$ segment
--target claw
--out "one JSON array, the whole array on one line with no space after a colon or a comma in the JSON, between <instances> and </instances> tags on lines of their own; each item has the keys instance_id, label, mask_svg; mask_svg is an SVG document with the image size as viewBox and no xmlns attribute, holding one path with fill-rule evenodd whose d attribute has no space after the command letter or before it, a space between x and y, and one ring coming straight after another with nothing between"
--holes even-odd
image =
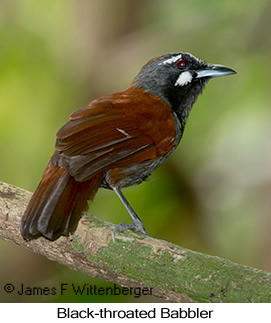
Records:
<instances>
[{"instance_id":1,"label":"claw","mask_svg":"<svg viewBox=\"0 0 271 323\"><path fill-rule=\"evenodd\" d=\"M131 224L120 223L120 224L116 226L112 233L112 238L115 243L115 236L116 232L122 232L128 230L129 230L141 233L148 237L150 237L149 236L144 227L141 221L139 222L134 222Z\"/></svg>"},{"instance_id":2,"label":"claw","mask_svg":"<svg viewBox=\"0 0 271 323\"><path fill-rule=\"evenodd\" d=\"M112 238L114 242L115 240L115 235L117 231L122 232L126 230L130 230L144 234L145 236L149 236L146 231L144 227L142 222L135 212L122 193L119 188L114 188L113 186L113 189L118 196L130 215L134 223L130 224L120 223L120 224L116 226L112 233Z\"/></svg>"}]
</instances>

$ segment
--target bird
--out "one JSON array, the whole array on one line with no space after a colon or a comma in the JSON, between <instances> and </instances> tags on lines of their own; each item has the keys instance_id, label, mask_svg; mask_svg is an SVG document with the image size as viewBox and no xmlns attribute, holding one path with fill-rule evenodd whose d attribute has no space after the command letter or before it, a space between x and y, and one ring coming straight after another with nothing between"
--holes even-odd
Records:
<instances>
[{"instance_id":1,"label":"bird","mask_svg":"<svg viewBox=\"0 0 271 323\"><path fill-rule=\"evenodd\" d=\"M114 239L116 232L131 230L148 235L141 220L122 193L123 188L139 184L147 179L156 168L163 164L176 148L181 140L188 117L194 103L208 81L216 77L229 75L237 73L232 69L223 65L209 64L187 52L175 52L158 56L150 60L145 64L129 86L123 91L103 96L92 101L86 106L71 114L67 123L59 129L56 135L55 151L50 160L43 174L42 178L29 203L23 215L21 223L21 234L25 240L35 239L42 236L47 239L53 241L62 236L73 234L84 211L88 210L88 201L93 199L99 188L109 189L115 192L132 218L132 224L121 223L116 226L112 233Z\"/></svg>"}]
</instances>

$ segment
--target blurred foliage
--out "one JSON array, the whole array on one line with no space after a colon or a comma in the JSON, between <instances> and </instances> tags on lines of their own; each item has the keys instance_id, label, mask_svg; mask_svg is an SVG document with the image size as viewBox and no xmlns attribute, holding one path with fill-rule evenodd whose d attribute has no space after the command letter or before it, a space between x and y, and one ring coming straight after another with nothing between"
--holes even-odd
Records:
<instances>
[{"instance_id":1,"label":"blurred foliage","mask_svg":"<svg viewBox=\"0 0 271 323\"><path fill-rule=\"evenodd\" d=\"M55 133L67 120L69 114L99 96L124 89L148 59L167 52L188 51L209 62L227 65L238 71L238 75L217 79L210 82L191 113L181 145L166 163L151 176L157 180L124 190L126 195L142 219L148 232L154 237L165 239L189 248L223 257L269 271L271 267L270 209L271 175L271 90L271 72L270 1L265 0L253 1L208 1L117 0L113 1L95 0L36 1L32 0L1 0L0 5L0 37L1 41L0 60L0 126L0 180L34 191L54 149ZM6 282L23 283L33 286L53 286L63 282L85 282L105 286L111 284L76 273L13 245L1 241L0 271L1 285ZM91 212L111 222L129 221L127 213L112 192L100 190L91 207ZM115 297L80 298L46 297L30 299L34 301L153 301L151 297L138 299ZM1 290L1 301L31 301L28 296L3 295Z\"/></svg>"}]
</instances>

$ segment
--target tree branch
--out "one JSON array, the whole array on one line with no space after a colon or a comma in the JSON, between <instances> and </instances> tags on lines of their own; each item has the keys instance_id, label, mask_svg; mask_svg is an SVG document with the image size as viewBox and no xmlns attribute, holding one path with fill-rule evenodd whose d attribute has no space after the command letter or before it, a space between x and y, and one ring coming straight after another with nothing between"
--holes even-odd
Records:
<instances>
[{"instance_id":1,"label":"tree branch","mask_svg":"<svg viewBox=\"0 0 271 323\"><path fill-rule=\"evenodd\" d=\"M0 181L0 240L10 241L42 255L51 260L56 261L72 269L81 271L93 277L97 277L114 282L126 287L147 287L152 288L152 294L173 302L271 302L271 274L217 257L210 256L182 248L165 241L149 238L144 238L137 234L130 232L117 235L114 243L112 239L111 233L114 226L93 216L83 217L74 235L68 238L62 237L53 243L42 238L33 241L27 242L22 239L19 230L21 217L32 193Z\"/></svg>"}]
</instances>

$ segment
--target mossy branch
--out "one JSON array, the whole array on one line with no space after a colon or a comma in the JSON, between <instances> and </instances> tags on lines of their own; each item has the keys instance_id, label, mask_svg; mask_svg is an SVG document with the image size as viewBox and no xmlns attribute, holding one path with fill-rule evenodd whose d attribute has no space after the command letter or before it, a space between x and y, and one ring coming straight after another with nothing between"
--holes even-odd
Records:
<instances>
[{"instance_id":1,"label":"mossy branch","mask_svg":"<svg viewBox=\"0 0 271 323\"><path fill-rule=\"evenodd\" d=\"M177 246L165 241L149 238L145 238L131 232L116 235L116 242L112 242L112 234L113 224L107 223L93 216L87 216L83 217L74 235L68 238L62 237L53 243L42 238L28 242L24 241L19 232L21 217L32 193L0 181L0 239L10 241L42 255L51 260L56 261L72 269L128 287L147 287L152 288L153 294L157 296L173 302L271 302L271 274L217 257L206 255Z\"/></svg>"}]
</instances>

